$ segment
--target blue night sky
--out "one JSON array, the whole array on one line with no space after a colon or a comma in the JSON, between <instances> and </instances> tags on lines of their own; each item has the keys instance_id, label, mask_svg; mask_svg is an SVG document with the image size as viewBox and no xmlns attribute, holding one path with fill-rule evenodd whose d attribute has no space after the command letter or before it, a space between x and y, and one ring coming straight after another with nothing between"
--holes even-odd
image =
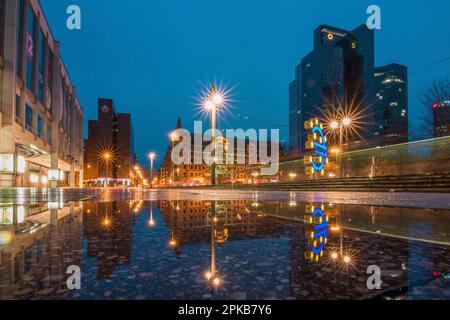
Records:
<instances>
[{"instance_id":1,"label":"blue night sky","mask_svg":"<svg viewBox=\"0 0 450 320\"><path fill-rule=\"evenodd\" d=\"M193 128L193 121L197 120L194 97L201 84L216 79L236 85L234 113L241 115L234 118L228 116L225 125L235 128L281 128L282 139L287 139L288 109L288 84L294 77L294 69L304 55L312 49L313 31L319 24L329 24L350 30L367 20L366 8L372 4L380 5L382 12L382 29L376 32L376 66L394 62L406 64L411 72L450 56L449 26L450 0L416 1L377 1L229 0L224 1L200 0L40 0L55 37L61 44L61 51L72 81L77 87L79 99L85 110L85 121L97 118L97 97L113 98L119 112L131 113L135 132L135 147L141 161L149 150L157 150L160 160L168 145L167 134L176 125L177 116L181 115L185 128ZM433 80L450 77L450 59L441 64L410 74L410 126L414 128L420 125L416 119L420 106L419 96ZM71 31L66 28L66 8L73 3L79 5L82 11L82 31Z\"/></svg>"}]
</instances>

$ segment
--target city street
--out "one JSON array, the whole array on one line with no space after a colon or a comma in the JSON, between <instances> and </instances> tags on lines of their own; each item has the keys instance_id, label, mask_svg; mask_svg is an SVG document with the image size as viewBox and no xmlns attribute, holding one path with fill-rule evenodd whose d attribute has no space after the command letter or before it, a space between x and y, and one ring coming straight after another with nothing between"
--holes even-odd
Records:
<instances>
[{"instance_id":1,"label":"city street","mask_svg":"<svg viewBox=\"0 0 450 320\"><path fill-rule=\"evenodd\" d=\"M376 5L360 1L257 0L199 1L122 1L0 0L0 300L53 300L57 301L146 300L145 312L186 319L245 316L281 318L280 311L303 315L303 310L347 315L353 308L343 304L321 309L302 303L306 300L450 300L450 57L449 24L450 0L433 0L426 3L381 0ZM116 306L128 314L135 309L112 303L99 311ZM66 310L87 310L73 305Z\"/></svg>"}]
</instances>

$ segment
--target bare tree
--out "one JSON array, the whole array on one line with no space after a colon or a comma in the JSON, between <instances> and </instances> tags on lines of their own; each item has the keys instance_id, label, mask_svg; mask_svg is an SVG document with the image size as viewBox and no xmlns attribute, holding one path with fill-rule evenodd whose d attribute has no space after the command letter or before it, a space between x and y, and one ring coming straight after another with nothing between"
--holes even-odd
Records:
<instances>
[{"instance_id":1,"label":"bare tree","mask_svg":"<svg viewBox=\"0 0 450 320\"><path fill-rule=\"evenodd\" d=\"M433 105L438 102L450 100L450 79L445 79L443 80L439 80L433 81L429 87L426 92L421 95L421 100L423 108L420 114L419 119L425 123L424 127L427 134L434 135L433 107Z\"/></svg>"}]
</instances>

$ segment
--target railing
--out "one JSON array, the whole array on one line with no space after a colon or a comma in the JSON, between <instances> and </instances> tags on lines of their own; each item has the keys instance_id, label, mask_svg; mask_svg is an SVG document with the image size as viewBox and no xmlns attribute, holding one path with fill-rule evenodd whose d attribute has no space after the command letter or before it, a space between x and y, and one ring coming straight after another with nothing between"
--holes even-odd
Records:
<instances>
[{"instance_id":1,"label":"railing","mask_svg":"<svg viewBox=\"0 0 450 320\"><path fill-rule=\"evenodd\" d=\"M341 171L337 164L342 163L342 176L347 178L358 177L375 177L390 176L443 174L450 173L450 136L417 141L401 144L354 151L342 154L342 160L338 161L337 155L330 155L329 160L336 164L333 171L328 170L322 178L332 178L340 176ZM311 177L306 175L306 170L303 158L294 160L281 162L278 175L271 177L259 177L258 180L263 181L275 180L282 181L311 179Z\"/></svg>"},{"instance_id":2,"label":"railing","mask_svg":"<svg viewBox=\"0 0 450 320\"><path fill-rule=\"evenodd\" d=\"M25 124L25 129L30 132L33 132L32 126L28 125L30 124Z\"/></svg>"}]
</instances>

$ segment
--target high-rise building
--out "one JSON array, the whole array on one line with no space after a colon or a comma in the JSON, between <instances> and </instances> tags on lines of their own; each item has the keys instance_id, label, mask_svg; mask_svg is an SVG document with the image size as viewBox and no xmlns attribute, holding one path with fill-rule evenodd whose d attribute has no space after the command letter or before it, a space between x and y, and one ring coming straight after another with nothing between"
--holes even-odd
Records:
<instances>
[{"instance_id":1,"label":"high-rise building","mask_svg":"<svg viewBox=\"0 0 450 320\"><path fill-rule=\"evenodd\" d=\"M85 168L85 184L90 185L123 185L128 186L131 184L130 173L134 165L135 156L134 151L134 137L130 114L117 113L113 100L100 98L98 100L98 120L89 120L88 127L88 138L86 141L84 160Z\"/></svg>"},{"instance_id":2,"label":"high-rise building","mask_svg":"<svg viewBox=\"0 0 450 320\"><path fill-rule=\"evenodd\" d=\"M300 132L301 126L300 122L301 118L301 111L299 106L297 102L297 94L296 89L297 91L296 81L291 81L289 88L289 150L293 151L297 151L301 150L300 139Z\"/></svg>"},{"instance_id":3,"label":"high-rise building","mask_svg":"<svg viewBox=\"0 0 450 320\"><path fill-rule=\"evenodd\" d=\"M379 134L374 125L374 116L375 100L373 74L374 76L374 31L368 29L366 25L362 25L351 31L341 29L321 24L314 32L314 49L302 59L301 63L296 69L296 79L290 86L290 138L291 152L304 152L307 134L303 127L303 123L313 117L322 117L325 111L354 110L362 113L366 125L360 135L348 135L348 142L355 142L361 138L367 141L373 141ZM300 115L299 119L295 118Z\"/></svg>"},{"instance_id":4,"label":"high-rise building","mask_svg":"<svg viewBox=\"0 0 450 320\"><path fill-rule=\"evenodd\" d=\"M433 114L434 132L434 136L437 137L450 136L450 99L445 101L439 101L433 104L432 109L433 107Z\"/></svg>"},{"instance_id":5,"label":"high-rise building","mask_svg":"<svg viewBox=\"0 0 450 320\"><path fill-rule=\"evenodd\" d=\"M408 142L408 79L406 66L395 63L375 68L375 79L377 103L376 112L376 123L380 125L379 128L382 132L380 142L381 145L388 145Z\"/></svg>"},{"instance_id":6,"label":"high-rise building","mask_svg":"<svg viewBox=\"0 0 450 320\"><path fill-rule=\"evenodd\" d=\"M67 69L60 56L60 43L54 39L42 8L38 0L1 0L0 6L0 187L20 186L25 187L34 187L81 186L83 178L83 124L84 112L77 98L76 90L69 77Z\"/></svg>"}]
</instances>

